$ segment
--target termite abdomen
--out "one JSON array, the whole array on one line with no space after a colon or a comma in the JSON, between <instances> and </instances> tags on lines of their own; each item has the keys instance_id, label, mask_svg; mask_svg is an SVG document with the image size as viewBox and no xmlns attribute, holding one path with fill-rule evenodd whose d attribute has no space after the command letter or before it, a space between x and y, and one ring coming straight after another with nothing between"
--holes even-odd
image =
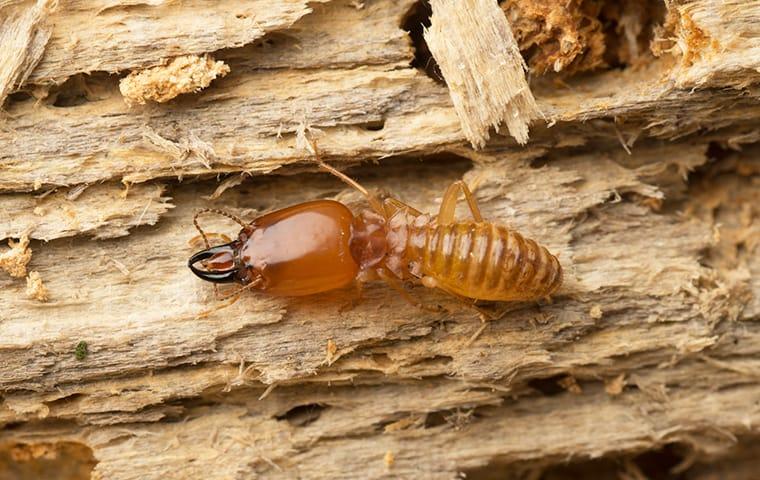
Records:
<instances>
[{"instance_id":1,"label":"termite abdomen","mask_svg":"<svg viewBox=\"0 0 760 480\"><path fill-rule=\"evenodd\" d=\"M543 298L556 291L562 281L562 270L558 260L543 247L514 231L502 226L486 222L463 222L443 225L426 225L412 231L407 252L407 259L420 265L422 275L432 277L439 288L465 297L497 301L525 301Z\"/></svg>"}]
</instances>

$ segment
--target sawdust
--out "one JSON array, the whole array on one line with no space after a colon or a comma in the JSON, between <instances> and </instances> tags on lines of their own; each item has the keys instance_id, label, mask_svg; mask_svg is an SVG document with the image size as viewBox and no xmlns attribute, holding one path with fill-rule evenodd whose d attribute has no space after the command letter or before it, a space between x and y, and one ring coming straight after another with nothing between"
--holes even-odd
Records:
<instances>
[{"instance_id":1,"label":"sawdust","mask_svg":"<svg viewBox=\"0 0 760 480\"><path fill-rule=\"evenodd\" d=\"M395 461L395 457L392 451L387 451L384 457L384 461L386 468L391 469Z\"/></svg>"},{"instance_id":2,"label":"sawdust","mask_svg":"<svg viewBox=\"0 0 760 480\"><path fill-rule=\"evenodd\" d=\"M616 396L621 394L626 384L625 378L625 374L621 374L613 378L605 381L605 391L608 395L612 396Z\"/></svg>"},{"instance_id":3,"label":"sawdust","mask_svg":"<svg viewBox=\"0 0 760 480\"><path fill-rule=\"evenodd\" d=\"M24 277L28 274L26 267L31 259L32 251L29 247L29 237L24 234L17 243L9 239L8 242L10 249L0 254L0 269L8 273L11 277L20 278Z\"/></svg>"},{"instance_id":4,"label":"sawdust","mask_svg":"<svg viewBox=\"0 0 760 480\"><path fill-rule=\"evenodd\" d=\"M139 71L134 71L121 80L119 87L127 105L145 104L149 101L164 103L182 94L197 92L209 86L212 81L218 77L224 77L230 70L229 66L208 56L186 55L175 58L166 65L154 67Z\"/></svg>"},{"instance_id":5,"label":"sawdust","mask_svg":"<svg viewBox=\"0 0 760 480\"><path fill-rule=\"evenodd\" d=\"M569 76L579 73L617 65L636 65L650 56L649 45L663 6L646 0L629 0L618 2L599 0L551 0L547 1L525 0L508 0L501 5L511 24L520 49L533 73L542 75L551 72Z\"/></svg>"},{"instance_id":6,"label":"sawdust","mask_svg":"<svg viewBox=\"0 0 760 480\"><path fill-rule=\"evenodd\" d=\"M557 382L559 385L572 394L579 395L583 393L582 390L575 377L571 375L568 375Z\"/></svg>"},{"instance_id":7,"label":"sawdust","mask_svg":"<svg viewBox=\"0 0 760 480\"><path fill-rule=\"evenodd\" d=\"M27 284L26 293L28 297L43 302L49 300L49 295L47 289L43 283L40 274L36 271L31 271L27 277Z\"/></svg>"}]
</instances>

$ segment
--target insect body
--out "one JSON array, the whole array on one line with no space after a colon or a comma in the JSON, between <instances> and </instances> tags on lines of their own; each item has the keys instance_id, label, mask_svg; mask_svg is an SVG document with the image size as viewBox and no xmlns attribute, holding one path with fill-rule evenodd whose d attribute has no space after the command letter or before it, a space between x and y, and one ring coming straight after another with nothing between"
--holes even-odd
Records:
<instances>
[{"instance_id":1,"label":"insect body","mask_svg":"<svg viewBox=\"0 0 760 480\"><path fill-rule=\"evenodd\" d=\"M438 216L434 217L422 213L392 197L380 199L344 174L318 160L320 166L365 195L371 208L355 216L348 208L339 202L324 200L303 203L259 217L249 224L229 214L213 210L236 220L242 227L237 239L227 244L209 247L193 255L188 262L190 269L200 278L217 283L238 283L248 288L280 296L309 295L375 279L382 279L413 303L421 305L408 295L402 284L410 281L442 290L460 298L500 301L528 301L547 297L556 291L562 283L562 268L557 258L535 242L506 227L483 220L475 200L464 182L453 182L444 195ZM464 195L473 216L473 221L456 222L454 214L460 192ZM195 225L206 239L198 224L196 215Z\"/></svg>"}]
</instances>

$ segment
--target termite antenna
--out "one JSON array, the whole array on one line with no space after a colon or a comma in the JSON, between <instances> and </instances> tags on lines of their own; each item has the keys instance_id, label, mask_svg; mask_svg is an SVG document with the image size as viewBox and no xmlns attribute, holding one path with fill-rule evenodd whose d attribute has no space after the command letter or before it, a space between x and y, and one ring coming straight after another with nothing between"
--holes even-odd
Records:
<instances>
[{"instance_id":1,"label":"termite antenna","mask_svg":"<svg viewBox=\"0 0 760 480\"><path fill-rule=\"evenodd\" d=\"M236 216L228 212L218 209L208 208L204 208L196 212L193 219L193 223L195 227L198 231L203 239L206 249L211 248L207 237L205 233L198 223L198 217L205 213L215 213L222 216L226 217L238 223L241 227L246 228L247 224L243 220Z\"/></svg>"},{"instance_id":2,"label":"termite antenna","mask_svg":"<svg viewBox=\"0 0 760 480\"><path fill-rule=\"evenodd\" d=\"M318 164L320 168L336 177L365 196L371 207L381 216L385 216L385 211L382 203L376 196L372 194L364 187L356 181L333 167L325 163L321 158L315 141L309 137L308 142L315 158L314 162Z\"/></svg>"}]
</instances>

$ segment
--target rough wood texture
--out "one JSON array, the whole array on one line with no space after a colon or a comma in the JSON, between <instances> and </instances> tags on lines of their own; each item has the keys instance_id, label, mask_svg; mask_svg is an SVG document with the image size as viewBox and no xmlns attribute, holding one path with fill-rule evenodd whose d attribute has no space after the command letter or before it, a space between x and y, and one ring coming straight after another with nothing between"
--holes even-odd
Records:
<instances>
[{"instance_id":1,"label":"rough wood texture","mask_svg":"<svg viewBox=\"0 0 760 480\"><path fill-rule=\"evenodd\" d=\"M54 24L48 47L28 81L34 83L59 82L74 74L102 71L115 72L160 64L172 57L187 54L200 54L226 48L243 46L269 32L287 28L300 18L312 11L306 0L250 0L226 1L223 9L216 2L208 0L191 0L178 3L166 0L124 1L102 0L59 0L55 13L49 20Z\"/></svg>"},{"instance_id":2,"label":"rough wood texture","mask_svg":"<svg viewBox=\"0 0 760 480\"><path fill-rule=\"evenodd\" d=\"M45 23L46 18L53 6L54 2L50 0L38 0L35 4L19 5L11 6L3 9L0 3L0 44L4 50L4 54L0 58L0 107L2 106L8 94L23 85L34 69L45 51L45 46L50 36L49 28Z\"/></svg>"},{"instance_id":3,"label":"rough wood texture","mask_svg":"<svg viewBox=\"0 0 760 480\"><path fill-rule=\"evenodd\" d=\"M7 237L32 236L28 271L38 273L49 300L27 297L27 281L0 272L0 478L26 478L46 472L71 472L73 478L125 479L140 478L437 478L640 478L667 469L700 480L725 473L748 479L759 433L760 301L760 120L757 59L753 54L753 2L723 2L731 16L705 14L720 8L714 1L670 2L661 28L649 35L661 49L644 64L574 76L532 78L530 86L549 125L535 120L526 147L498 134L480 151L470 149L445 85L410 65L416 50L423 64L422 25L413 2L337 0L314 6L314 12L248 45L216 52L227 43L196 49L230 65L231 73L197 94L184 94L166 103L127 107L119 91L118 79L102 72L75 76L38 99L11 94L0 128L0 234ZM379 159L349 171L369 187L387 189L422 210L434 212L447 184L463 177L474 191L486 217L517 229L559 254L567 282L550 303L509 305L501 318L483 324L475 311L447 296L415 286L410 293L446 308L436 315L415 309L383 284L369 284L357 305L351 289L297 300L248 295L220 310L210 287L190 274L185 261L198 245L191 219L198 207L224 208L245 218L308 199L331 197L362 209L362 199L338 181L315 171L296 138L305 132L316 138L327 160L339 165ZM216 3L141 2L106 9L123 46L115 71L152 62L122 26L160 8L160 22L183 22L185 5L224 15ZM200 45L215 27L196 23L176 35L180 45ZM709 45L683 44L687 29L709 33L721 43L721 54L709 55ZM202 219L207 230L234 236L236 225L211 215ZM61 2L56 14L61 25L79 18ZM71 74L60 71L35 77L39 83ZM51 39L44 56L65 56ZM410 36L400 26L415 26Z\"/></svg>"}]
</instances>

